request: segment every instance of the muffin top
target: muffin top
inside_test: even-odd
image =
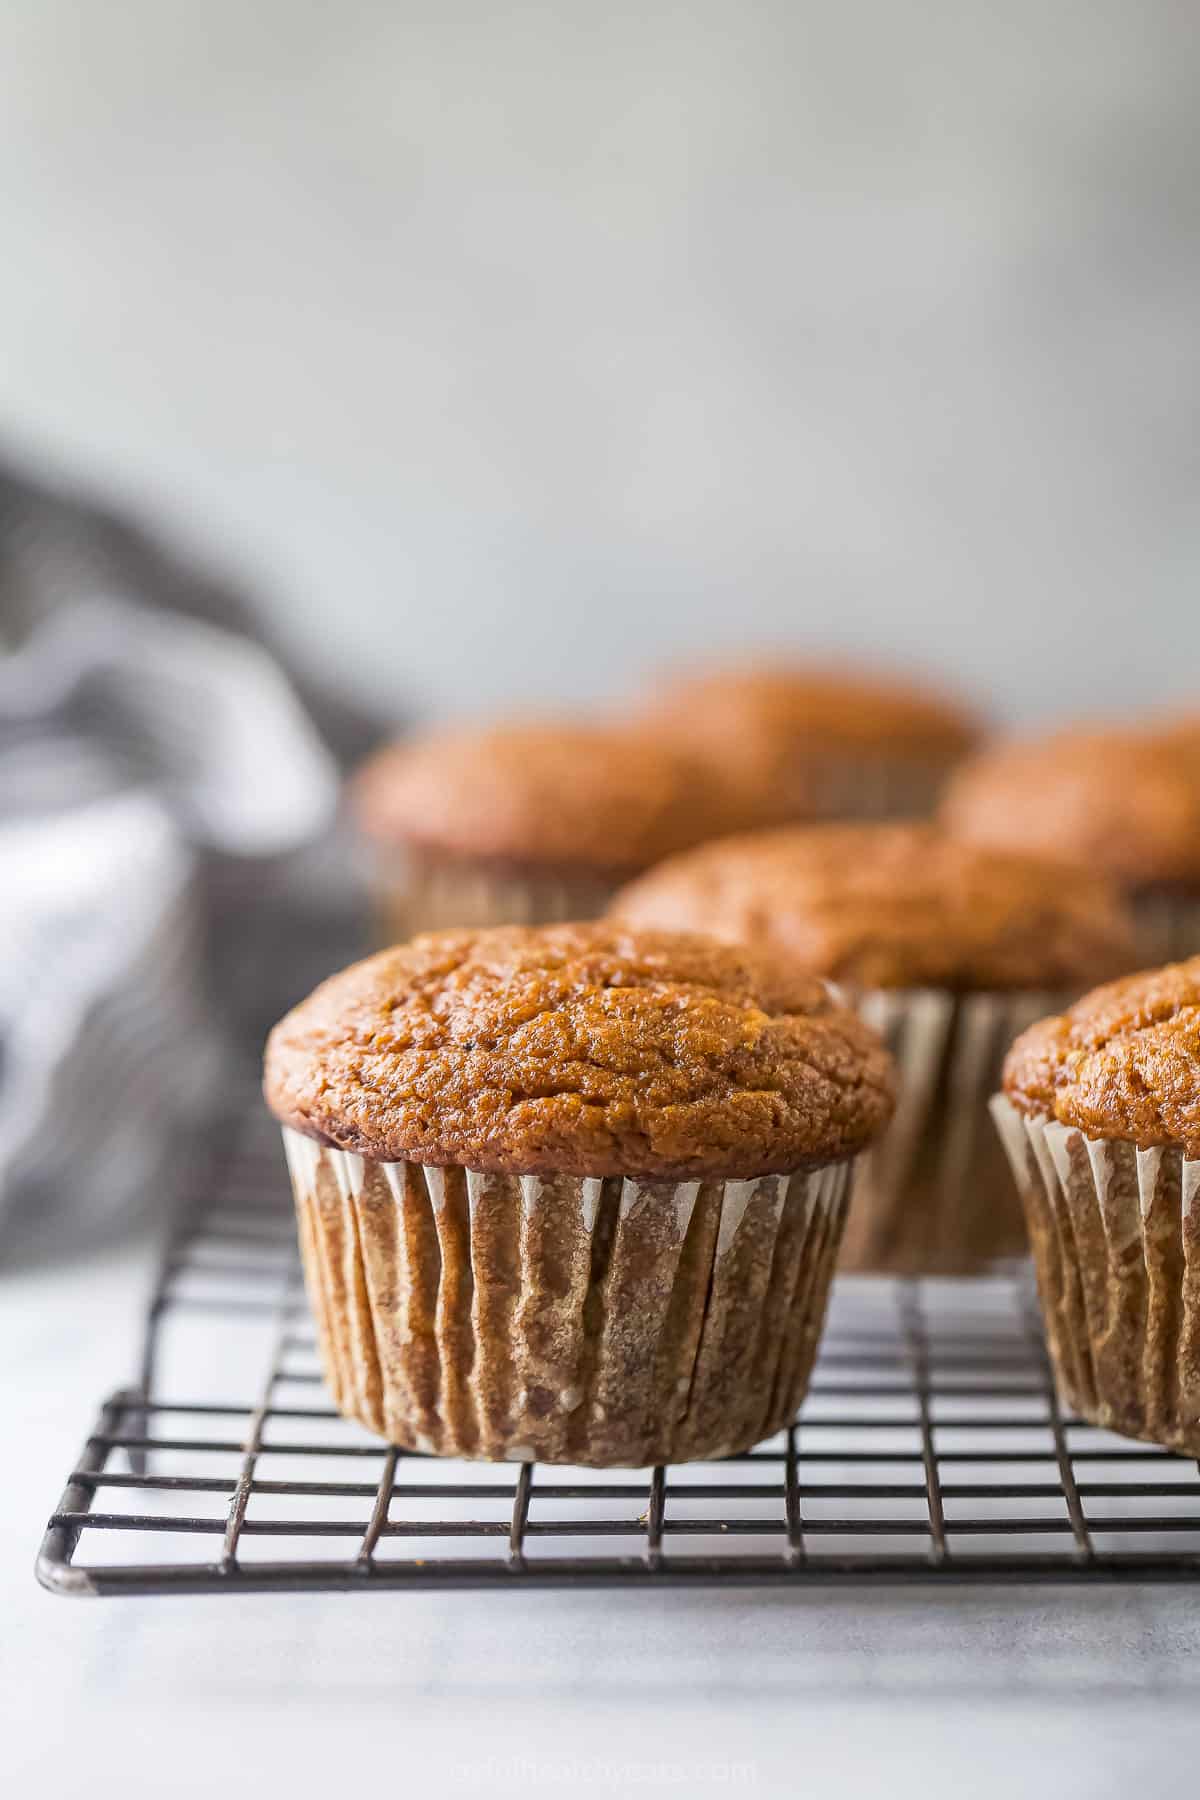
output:
[[[1129,888],[1200,881],[1200,736],[1180,727],[1158,733],[1080,728],[1042,739],[1000,746],[973,759],[953,777],[940,814],[947,828],[976,842],[1069,857],[1106,873]]]
[[[746,1177],[844,1158],[872,1139],[887,1122],[893,1107],[892,1064],[877,1037],[818,982],[769,952],[733,949],[696,936],[630,930],[605,923],[536,928],[431,933],[352,966],[328,980],[274,1029],[266,1051],[265,1094],[279,1120],[308,1135],[375,1160],[405,1160],[513,1173],[682,1179]]]
[[[759,815],[751,795],[717,779],[678,747],[647,733],[595,725],[512,724],[474,731],[444,732],[397,743],[377,753],[358,774],[352,789],[353,808],[366,834],[379,841],[515,865],[627,874],[711,836],[752,823]]]
[[[1144,1148],[1173,1144],[1191,1158],[1200,1157],[1200,956],[1185,962],[1138,974],[1094,990],[1061,1015],[1039,1021],[1016,1040],[1005,1062],[1004,1090],[1021,1112],[1075,1127],[1088,1136],[1123,1140]]]
[[[919,758],[952,759],[968,751],[979,737],[979,725],[965,710],[916,683],[825,668],[784,666],[709,672],[680,677],[664,685],[645,711],[647,718],[703,739],[740,743],[748,733],[761,750],[771,743],[870,751],[889,749]]]
[[[773,946],[816,973],[866,988],[934,986],[965,990],[1077,987],[1129,968],[1134,960],[1131,922],[1118,895],[1102,878],[1068,866],[955,841],[931,824],[838,824],[749,834],[718,841],[664,863],[617,893],[611,914],[632,926],[701,930],[724,939]]]

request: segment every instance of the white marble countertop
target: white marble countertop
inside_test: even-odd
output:
[[[1156,1793],[1175,1791],[1200,1741],[1195,1713],[1200,1610],[1194,1590],[1131,1587],[767,1592],[397,1594],[65,1601],[40,1592],[31,1572],[40,1532],[102,1395],[132,1368],[151,1251],[135,1243],[55,1265],[12,1267],[0,1275],[0,1354],[12,1376],[6,1385],[0,1537],[5,1596],[0,1697],[9,1792],[48,1800],[75,1795],[328,1794],[331,1778],[430,1794],[744,1790],[761,1793],[951,1793],[1125,1794],[1132,1779]]]

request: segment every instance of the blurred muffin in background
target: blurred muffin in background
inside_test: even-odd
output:
[[[1082,727],[993,747],[966,763],[949,786],[941,811],[942,823],[955,835],[979,844],[1070,858],[1118,882],[1134,904],[1141,957],[1150,964],[1200,951],[1200,721],[1181,720],[1154,730]]]
[[[918,816],[931,812],[949,772],[982,738],[981,724],[967,710],[921,683],[818,667],[780,665],[702,672],[663,681],[643,709],[644,720],[675,740],[700,752],[757,789],[771,823],[815,818]]]
[[[351,785],[351,808],[373,854],[374,878],[385,941],[451,925],[530,924],[596,917],[619,885],[654,862],[711,837],[761,821],[752,796],[668,741],[637,731],[607,726],[547,723],[498,724],[488,729],[438,732],[394,744],[369,759]]]
[[[1026,1207],[1047,1340],[1063,1406],[1096,1425],[1200,1457],[1200,1292],[1196,1280],[1200,1224],[1200,957],[1105,985],[1082,998],[1064,1014],[1042,1020],[1023,1034],[1006,1058],[1003,1088],[993,1107]]]
[[[654,869],[616,896],[611,915],[631,927],[693,930],[786,953],[801,967],[839,983],[886,1039],[899,1065],[901,1088],[895,1123],[860,1164],[841,1267],[870,1272],[968,1274],[1025,1251],[1025,1225],[987,1110],[1007,1049],[1016,1033],[1064,999],[1134,965],[1133,924],[1115,888],[1086,869],[957,842],[930,824],[826,824],[743,835],[700,848]]]

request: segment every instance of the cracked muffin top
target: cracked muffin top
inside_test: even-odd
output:
[[[957,758],[971,748],[980,735],[978,722],[960,707],[915,682],[823,668],[781,666],[702,672],[666,681],[646,708],[646,718],[704,738],[740,740],[746,733],[761,740],[854,750],[888,750],[941,760]]]
[[[864,987],[892,988],[930,986],[974,990],[1081,987],[1127,969],[1135,960],[1131,921],[1115,889],[1085,870],[958,842],[928,824],[850,824],[786,829],[728,838],[668,861],[617,893],[610,914],[635,927],[697,930],[731,941],[771,946],[818,974]]]
[[[760,821],[763,810],[749,789],[717,776],[678,747],[644,731],[599,725],[533,723],[500,725],[485,730],[437,732],[384,748],[365,764],[352,785],[352,805],[362,829],[375,841],[515,866],[630,874],[697,842]]]
[[[891,1116],[894,1094],[891,1061],[875,1034],[816,981],[773,954],[731,948],[695,935],[635,931],[604,924],[429,933],[335,974],[276,1026],[267,1044],[264,1087],[269,1107],[283,1123],[334,1146],[380,1161],[403,1160],[517,1173],[680,1180],[749,1177],[846,1157],[874,1138]]]
[[[1128,1141],[1142,1148],[1177,1145],[1190,1158],[1200,1157],[1200,956],[1187,961],[1132,976],[1093,990],[1063,1014],[1037,1022],[1015,1041],[1004,1064],[1004,1091],[1021,1112],[1074,1127],[1088,1136]]]
[[[1109,729],[1074,729],[1045,738],[1002,745],[971,760],[953,777],[941,808],[941,821],[955,834],[978,843],[1069,857],[1109,875],[1128,888],[1200,883],[1200,733],[1184,724],[1154,733]]]

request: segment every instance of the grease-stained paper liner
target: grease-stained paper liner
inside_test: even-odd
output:
[[[1200,1456],[1200,1164],[1171,1148],[1140,1149],[1127,1142],[1091,1138],[1057,1122],[1026,1117],[1002,1095],[996,1095],[991,1108],[1026,1210],[1047,1340],[1060,1397],[1066,1407],[1101,1427]]]
[[[425,931],[510,924],[534,925],[590,919],[602,915],[620,884],[589,873],[570,875],[459,858],[442,858],[412,852],[375,855],[371,875],[381,941],[391,943]]]
[[[1014,1036],[1058,1005],[1057,997],[1043,992],[956,994],[942,990],[874,990],[859,997],[857,1010],[882,1034],[899,1067],[899,1093],[896,1114],[884,1137],[858,1160],[849,1219],[840,1265],[844,1271],[901,1274],[977,1274],[999,1261],[1027,1254],[1026,1226],[988,1116],[988,1103]]]
[[[1147,967],[1183,960],[1200,953],[1200,893],[1160,889],[1145,891],[1133,897],[1132,906],[1139,950]]]
[[[303,1259],[326,1375],[338,1408],[399,1445],[452,1456],[629,1467],[733,1453],[782,1428],[793,1419],[808,1386],[845,1216],[850,1164],[741,1181],[669,1183],[495,1174],[363,1160],[284,1128],[284,1142],[297,1204]]]

